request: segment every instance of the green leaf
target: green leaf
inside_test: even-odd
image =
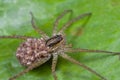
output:
[[[30,11],[33,12],[36,21],[39,28],[40,28],[48,34],[51,34],[54,21],[59,15],[61,13],[65,10],[70,9],[72,9],[74,13],[73,12],[73,17],[75,17],[79,15],[84,13],[91,12],[92,16],[84,28],[81,35],[75,38],[73,38],[74,34],[77,30],[80,24],[86,20],[87,19],[84,19],[80,21],[81,23],[76,23],[68,29],[66,31],[66,37],[69,43],[72,43],[75,48],[82,48],[95,49],[112,51],[116,52],[120,52],[120,44],[119,46],[120,40],[120,14],[119,16],[120,10],[120,1],[118,0],[55,0],[57,1],[49,0],[0,0],[0,36],[15,35],[22,35],[39,37],[39,33],[38,35],[31,26],[30,19],[31,21],[31,17],[29,13]],[[70,55],[77,60],[80,61],[96,71],[103,76],[109,80],[119,80],[120,68],[120,61],[118,60],[118,56],[109,56],[108,54],[94,53],[80,53],[74,54],[70,53],[69,55]],[[15,56],[16,50],[19,45],[22,41],[21,40],[5,39],[0,39],[0,79],[3,80],[7,80],[12,76],[16,74],[25,69],[18,61]],[[77,65],[71,63],[60,57],[57,66],[56,73],[58,77],[58,80],[100,80],[98,79],[100,78]],[[53,80],[53,78],[51,72],[51,60],[39,67],[31,71],[17,79],[18,80]],[[62,24],[66,22],[66,17],[64,17],[61,22],[59,27],[62,27]]]

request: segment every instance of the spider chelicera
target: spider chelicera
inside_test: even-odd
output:
[[[63,16],[69,13],[72,13],[72,10],[65,10],[55,21],[53,29],[52,37],[50,37],[45,33],[41,30],[37,28],[34,21],[34,17],[32,13],[31,12],[32,20],[31,18],[32,27],[43,37],[39,38],[24,36],[20,36],[16,35],[12,36],[0,36],[1,40],[3,38],[20,39],[24,40],[24,42],[20,44],[20,45],[17,50],[16,55],[17,58],[22,65],[27,67],[26,69],[21,72],[10,78],[8,79],[10,80],[14,80],[28,72],[33,69],[41,65],[46,62],[52,57],[52,72],[54,79],[54,80],[58,80],[55,72],[58,56],[60,56],[65,59],[66,59],[71,62],[76,64],[92,73],[99,77],[99,78],[103,80],[107,80],[107,79],[92,69],[78,61],[74,59],[65,53],[67,53],[90,52],[105,53],[109,53],[113,55],[117,55],[120,54],[119,52],[114,52],[99,50],[93,50],[77,48],[78,49],[73,49],[70,45],[66,43],[64,32],[67,28],[68,28],[75,22],[85,17],[86,16],[91,16],[91,13],[87,13],[80,15],[77,17],[70,20],[66,23],[63,26],[59,31],[57,31],[57,27],[60,20]]]

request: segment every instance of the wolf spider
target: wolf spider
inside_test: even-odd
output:
[[[57,32],[57,27],[60,20],[63,16],[69,13],[72,13],[72,10],[65,10],[55,21],[54,25],[53,30],[52,36],[50,37],[45,33],[37,27],[34,21],[34,17],[31,11],[31,15],[32,19],[31,20],[32,26],[36,32],[37,31],[40,35],[41,33],[42,38],[38,38],[25,36],[20,36],[16,35],[12,36],[0,36],[0,38],[4,38],[19,39],[26,40],[22,43],[21,43],[17,50],[16,55],[17,58],[21,64],[22,65],[27,67],[26,69],[21,72],[10,78],[8,79],[10,80],[14,80],[19,77],[23,75],[33,69],[41,65],[46,62],[52,57],[52,67],[51,67],[54,80],[57,80],[57,77],[55,71],[58,58],[58,56],[60,56],[65,59],[66,59],[71,62],[76,64],[92,73],[99,77],[99,78],[103,80],[107,80],[107,79],[92,69],[78,61],[74,59],[68,55],[67,56],[66,52],[69,53],[87,52],[107,53],[114,55],[116,55],[120,54],[119,52],[114,52],[99,50],[93,50],[77,48],[78,49],[73,49],[70,45],[66,43],[64,32],[67,28],[68,28],[75,22],[85,17],[86,16],[91,16],[91,13],[87,13],[80,15],[77,17],[70,20],[66,23],[65,23],[61,29]]]

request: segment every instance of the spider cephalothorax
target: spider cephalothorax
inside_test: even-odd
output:
[[[103,80],[107,80],[107,79],[99,74],[98,73],[87,66],[76,60],[66,54],[65,52],[69,53],[70,52],[74,53],[77,52],[90,52],[107,53],[117,55],[119,55],[120,53],[118,52],[114,52],[99,50],[93,50],[85,49],[77,48],[79,49],[74,49],[66,43],[65,37],[64,34],[64,30],[65,30],[72,24],[77,21],[86,16],[91,16],[91,13],[87,13],[80,15],[77,17],[70,20],[61,28],[59,32],[57,32],[57,28],[59,21],[64,15],[68,13],[72,13],[72,10],[65,10],[56,20],[54,24],[54,28],[53,30],[52,37],[50,38],[41,30],[37,28],[34,22],[32,12],[31,14],[32,18],[31,22],[33,27],[37,32],[41,34],[42,38],[36,38],[25,36],[0,36],[0,38],[10,38],[26,40],[22,43],[21,43],[17,50],[16,55],[16,56],[21,64],[28,67],[26,69],[12,77],[8,80],[14,80],[24,74],[37,67],[41,65],[50,59],[52,55],[52,72],[54,79],[55,80],[57,80],[57,77],[55,72],[58,56],[60,56],[64,58],[65,59],[69,60],[69,61],[78,65],[89,71],[97,76],[101,79]]]
[[[52,53],[57,53],[64,50],[65,45],[65,41],[62,35],[56,35],[50,38],[46,41],[46,46],[50,47],[49,48],[49,52]]]
[[[56,45],[60,43],[63,39],[62,35],[56,35],[52,37],[46,41],[46,45],[50,47],[56,46]]]

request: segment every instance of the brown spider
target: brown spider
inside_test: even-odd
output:
[[[32,19],[31,20],[32,26],[37,32],[41,34],[42,38],[37,38],[25,36],[0,36],[0,38],[5,38],[20,39],[25,40],[18,48],[16,54],[17,59],[19,60],[22,65],[27,67],[26,69],[12,77],[8,80],[14,80],[22,75],[23,75],[33,69],[41,65],[46,62],[52,57],[53,57],[52,62],[52,72],[54,79],[55,80],[57,80],[57,77],[55,71],[56,66],[57,62],[58,56],[60,56],[70,61],[71,62],[76,64],[82,67],[92,73],[99,77],[99,78],[103,80],[107,80],[106,78],[102,76],[98,73],[87,66],[76,60],[64,53],[73,52],[71,53],[80,52],[93,52],[104,53],[108,53],[112,54],[117,55],[120,53],[118,52],[114,52],[98,50],[80,49],[82,48],[74,49],[69,45],[67,44],[66,43],[64,32],[67,28],[75,22],[81,19],[86,16],[91,16],[91,13],[87,13],[80,15],[77,17],[70,20],[65,24],[63,26],[60,30],[61,31],[57,32],[57,28],[59,21],[65,14],[72,13],[72,10],[65,10],[56,20],[54,24],[54,28],[53,30],[52,37],[47,36],[43,31],[37,28],[33,19],[35,18],[33,16],[31,12]]]

